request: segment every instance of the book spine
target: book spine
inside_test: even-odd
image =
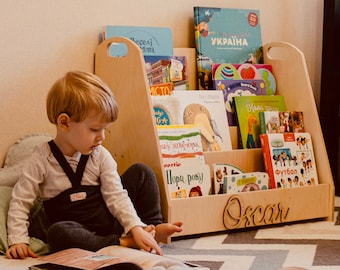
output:
[[[262,149],[263,159],[265,170],[268,173],[269,177],[269,189],[275,189],[276,187],[275,179],[273,171],[272,157],[271,156],[269,141],[268,136],[267,134],[261,134],[260,137],[261,147]]]

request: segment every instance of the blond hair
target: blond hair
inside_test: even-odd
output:
[[[76,71],[72,71],[67,73],[53,84],[47,96],[46,105],[48,119],[52,124],[56,124],[58,116],[62,113],[68,114],[72,121],[79,122],[83,120],[87,117],[90,110],[94,110],[103,115],[103,119],[107,122],[114,122],[118,116],[118,109],[115,97],[109,87],[97,76],[91,73]]]

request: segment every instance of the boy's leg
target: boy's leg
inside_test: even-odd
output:
[[[136,163],[130,167],[125,171],[121,177],[123,185],[132,201],[137,213],[144,223],[149,224],[157,225],[163,222],[160,203],[160,196],[159,189],[156,177],[153,171],[147,166],[141,163]]]
[[[69,248],[80,248],[92,251],[96,251],[104,247],[111,245],[119,245],[120,241],[119,240],[120,236],[113,234],[105,236],[101,236],[89,231],[85,227],[80,224],[76,222],[70,221],[62,221],[54,224],[48,229],[47,236],[47,241],[50,246],[51,250],[54,252],[62,250]]]

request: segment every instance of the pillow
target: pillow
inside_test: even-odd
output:
[[[52,139],[53,137],[52,135],[48,134],[38,133],[34,133],[36,134],[31,134],[23,137],[18,140],[12,145],[7,153],[5,160],[4,167],[8,167],[21,163],[21,162],[26,160],[30,156],[33,151],[34,147],[42,142],[48,141]]]
[[[32,134],[21,138],[12,145],[9,150],[6,156],[5,160],[4,167],[0,169],[0,186],[8,186],[13,187],[18,180],[23,166],[32,153],[35,146],[42,142],[52,140],[53,136],[48,134],[36,133],[37,134]]]
[[[9,205],[9,204],[11,197],[12,187],[0,186],[0,253],[5,254],[6,250],[8,249],[7,234],[7,216]],[[42,241],[36,238],[32,237],[30,239],[30,248],[36,253],[40,255],[41,255],[45,254],[49,252],[48,245]],[[32,209],[38,209],[39,207],[40,202],[38,199]]]

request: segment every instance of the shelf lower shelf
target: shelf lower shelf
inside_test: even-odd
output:
[[[172,221],[181,220],[184,224],[182,232],[173,236],[180,236],[213,232],[253,227],[313,219],[322,218],[328,218],[330,209],[330,184],[321,184],[316,186],[292,188],[290,189],[280,189],[261,191],[248,192],[229,195],[225,194],[174,200],[171,201],[169,216]]]

